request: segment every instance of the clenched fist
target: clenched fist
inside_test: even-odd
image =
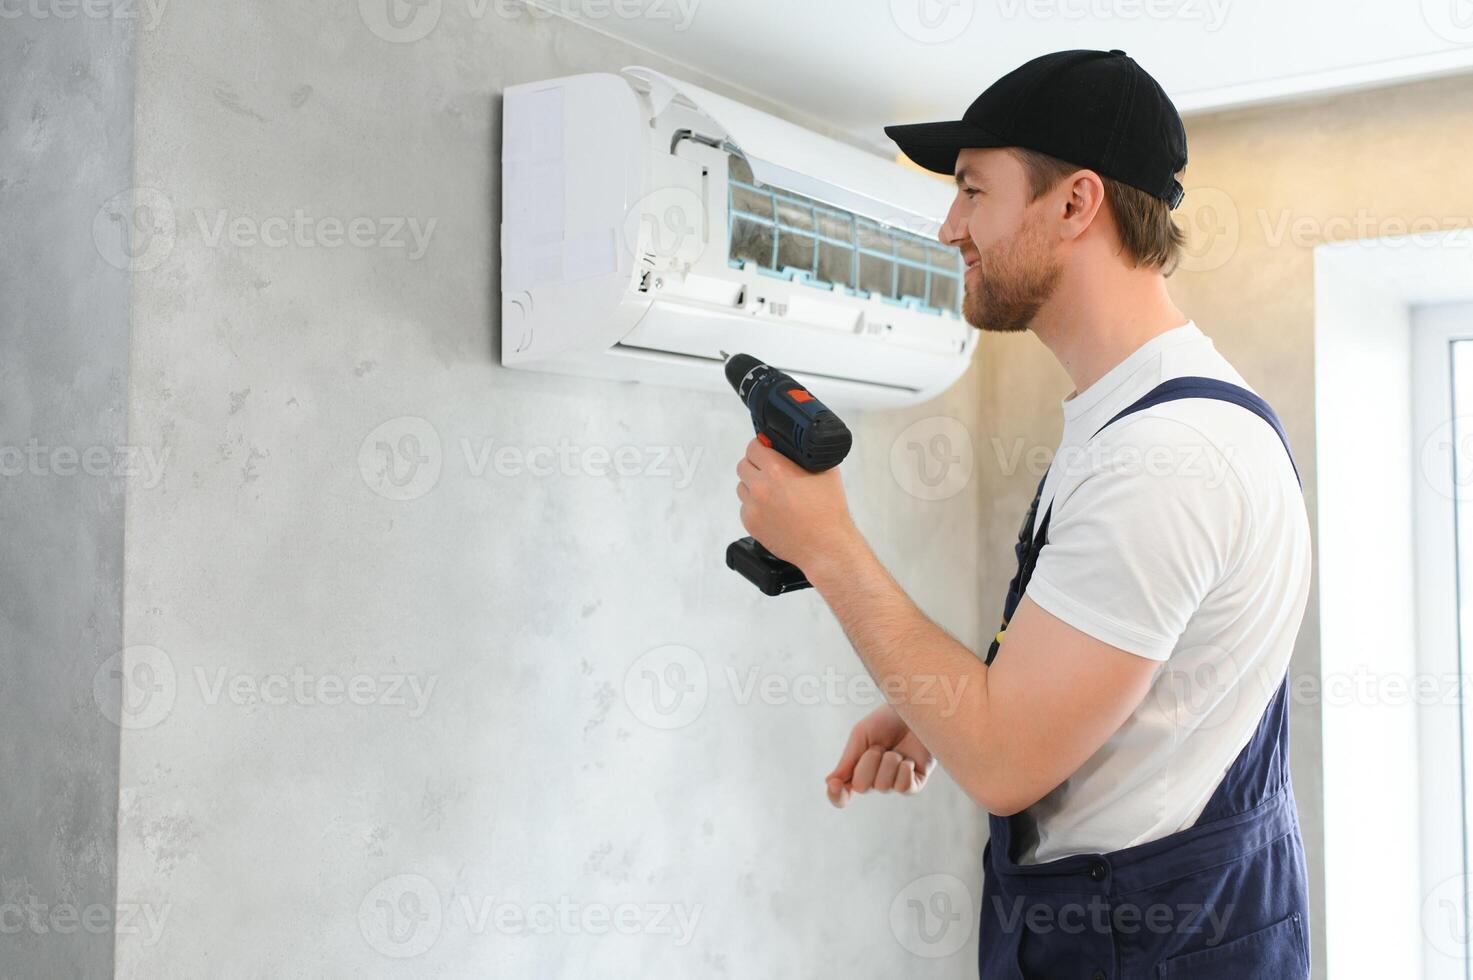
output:
[[[838,765],[826,778],[829,801],[836,807],[846,807],[854,793],[895,791],[907,795],[920,791],[936,764],[935,758],[913,733],[892,706],[885,704],[855,724]]]

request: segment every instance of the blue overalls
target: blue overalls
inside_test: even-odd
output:
[[[985,876],[979,938],[979,963],[981,980],[1123,980],[1173,978],[1200,980],[1295,980],[1309,976],[1307,875],[1297,813],[1290,785],[1286,678],[1272,697],[1251,739],[1232,764],[1194,825],[1163,838],[1112,852],[1075,855],[1041,864],[1016,864],[1014,819],[989,815],[990,839],[984,851]],[[1218,379],[1187,377],[1167,380],[1113,417],[1100,430],[1128,415],[1179,398],[1209,398],[1232,402],[1256,413],[1275,429],[1288,451],[1288,440],[1273,410],[1252,392]],[[1041,481],[1015,547],[1019,565],[1005,601],[1003,629],[1017,608],[1046,540],[1051,506],[1034,533]],[[990,665],[1000,648],[1001,630],[985,658]]]

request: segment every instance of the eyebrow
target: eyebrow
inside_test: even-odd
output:
[[[961,170],[955,173],[954,178],[955,182],[958,187],[962,187],[967,179],[972,176],[969,168],[964,166]]]

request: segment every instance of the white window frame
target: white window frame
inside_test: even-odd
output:
[[[1465,707],[1461,703],[1463,665],[1473,650],[1465,641],[1473,624],[1459,621],[1459,577],[1473,575],[1473,567],[1458,568],[1459,500],[1464,524],[1473,512],[1473,483],[1454,472],[1453,442],[1460,444],[1473,463],[1473,404],[1454,404],[1452,344],[1462,341],[1473,343],[1473,302],[1422,306],[1412,310],[1413,398],[1413,444],[1417,453],[1414,503],[1417,607],[1416,638],[1418,671],[1435,703],[1418,704],[1419,805],[1423,890],[1424,980],[1468,980],[1473,971],[1466,942],[1458,944],[1450,928],[1468,929],[1468,769]],[[1473,529],[1463,526],[1460,531],[1466,538]],[[1456,956],[1460,944],[1464,948],[1460,963]],[[1473,390],[1473,378],[1464,385]]]
[[[1464,864],[1461,782],[1449,793],[1447,752],[1461,751],[1460,708],[1420,704],[1404,692],[1424,674],[1442,675],[1457,644],[1455,557],[1447,486],[1439,493],[1436,461],[1425,463],[1422,455],[1451,411],[1450,371],[1435,359],[1447,350],[1445,304],[1473,302],[1473,231],[1459,230],[1430,235],[1337,242],[1314,249],[1316,567],[1320,639],[1319,758],[1306,760],[1295,748],[1296,764],[1319,763],[1323,794],[1301,813],[1306,822],[1322,821],[1322,846],[1311,854],[1311,870],[1323,872],[1324,916],[1312,924],[1323,941],[1325,975],[1338,980],[1381,980],[1387,976],[1469,980]],[[1443,899],[1460,915],[1450,931]],[[1369,696],[1355,686],[1365,674],[1373,678]],[[1461,934],[1461,947],[1446,953],[1452,933]],[[1403,686],[1399,699],[1387,685],[1392,681]]]

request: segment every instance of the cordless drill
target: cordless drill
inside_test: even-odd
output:
[[[757,439],[810,472],[820,472],[838,465],[846,457],[852,445],[852,435],[842,420],[789,375],[746,354],[726,355],[725,375],[750,411]],[[735,569],[770,597],[812,586],[801,569],[777,557],[749,536],[729,544],[726,556],[728,567]]]

